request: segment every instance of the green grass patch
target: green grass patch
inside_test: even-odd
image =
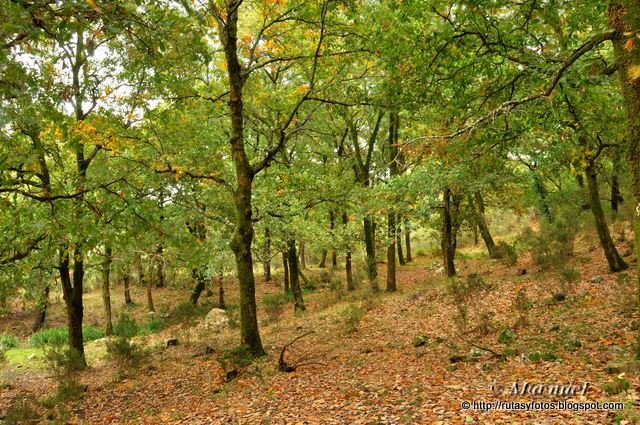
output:
[[[42,347],[46,345],[62,345],[67,343],[69,336],[67,327],[61,326],[60,327],[50,328],[42,330],[32,335],[29,342],[32,347]],[[104,331],[91,326],[83,326],[83,341],[86,342],[92,341],[105,337]]]
[[[1,335],[0,336],[0,350],[6,350],[8,349],[17,347],[19,343],[19,341],[17,337],[13,335],[7,334],[3,334]]]

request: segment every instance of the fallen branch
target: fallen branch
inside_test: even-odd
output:
[[[461,336],[460,334],[456,333],[456,336],[462,340],[463,341],[478,349],[492,354],[491,358],[490,359],[494,358],[503,359],[505,358],[505,354],[497,352],[489,348],[483,347],[476,344],[471,341],[468,340]]]
[[[282,372],[293,372],[299,367],[306,365],[312,364],[313,363],[288,364],[285,360],[285,354],[286,350],[296,342],[304,337],[314,333],[314,331],[310,331],[298,336],[288,343],[284,345],[281,351],[279,358],[278,366],[278,370]]]

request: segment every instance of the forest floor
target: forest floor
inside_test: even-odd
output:
[[[0,371],[0,414],[8,420],[19,413],[40,422],[104,424],[120,423],[247,424],[365,424],[570,423],[575,424],[638,423],[640,416],[637,403],[640,380],[634,362],[638,320],[634,305],[634,269],[610,275],[596,241],[578,241],[570,264],[579,276],[539,270],[525,254],[511,267],[487,258],[479,247],[462,249],[458,256],[459,282],[470,283],[455,301],[435,256],[420,256],[398,270],[398,292],[372,293],[364,281],[354,293],[323,287],[305,293],[306,313],[294,314],[289,303],[278,317],[267,317],[262,299],[281,290],[278,285],[260,282],[257,293],[262,340],[268,355],[251,362],[237,348],[240,333],[236,325],[216,334],[197,325],[202,318],[196,316],[141,339],[148,348],[147,360],[137,369],[119,373],[97,342],[87,343],[89,368],[77,378],[87,387],[82,396],[48,408],[41,401],[56,390],[51,371],[43,367],[40,354],[22,357],[8,353],[9,361]],[[500,410],[462,409],[462,402],[538,402],[535,407],[557,407],[553,410]],[[587,410],[559,409],[559,401],[584,402],[623,401],[624,410],[591,409]],[[176,304],[189,296],[187,290],[156,290],[157,306]],[[304,363],[292,373],[278,372],[278,359],[283,345],[312,330],[287,349],[285,359],[289,364]],[[569,396],[549,395],[547,389],[555,385],[576,385],[577,393]],[[545,394],[510,394],[515,382],[521,391],[527,381]],[[227,284],[228,305],[238,302],[235,288]],[[52,321],[62,320],[61,305],[54,304]],[[89,302],[99,311],[99,294],[88,294]],[[385,264],[379,264],[381,286],[385,281]],[[315,268],[307,273],[318,280],[323,272]],[[165,346],[168,338],[178,338],[178,346]],[[144,316],[144,307],[138,306],[136,315]],[[140,288],[133,297],[144,300]],[[330,272],[342,278],[343,269]],[[97,324],[100,318],[88,316]],[[12,328],[19,331],[18,321]]]

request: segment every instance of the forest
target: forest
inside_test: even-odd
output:
[[[640,0],[573,1],[555,0],[0,0],[0,424],[486,424],[640,424],[640,275],[636,264],[640,248]]]

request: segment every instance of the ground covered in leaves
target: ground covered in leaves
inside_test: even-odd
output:
[[[294,315],[291,304],[267,310],[259,300],[262,338],[268,355],[252,362],[237,345],[239,329],[234,325],[237,310],[231,308],[231,327],[219,333],[198,326],[201,318],[195,317],[135,341],[146,347],[145,360],[137,367],[119,371],[94,342],[88,344],[89,369],[76,377],[83,386],[76,398],[53,405],[42,402],[56,387],[50,371],[41,367],[6,363],[0,376],[0,409],[8,422],[17,413],[36,422],[106,424],[118,423],[251,424],[362,424],[565,423],[634,423],[638,422],[637,391],[640,383],[635,366],[637,314],[634,308],[634,268],[615,275],[607,273],[606,263],[595,243],[581,240],[570,263],[574,272],[542,271],[525,255],[512,267],[485,257],[478,248],[459,253],[459,277],[455,288],[441,276],[437,256],[421,256],[398,270],[398,293],[372,293],[365,282],[352,294],[335,288],[344,271],[309,270],[309,275],[329,283],[306,293],[307,312]],[[536,402],[542,403],[623,401],[623,410],[496,410],[462,409],[462,402]],[[587,389],[568,396],[548,395],[548,385],[585,385]],[[312,331],[289,347],[284,358],[289,365],[298,366],[293,373],[278,372],[280,349],[294,338]],[[545,389],[544,394],[510,394],[515,382],[521,391],[526,382]],[[258,300],[280,291],[275,284],[259,283]],[[178,338],[178,345],[166,347],[168,338]],[[380,265],[380,283],[385,282],[384,265]],[[233,300],[233,287],[227,290]]]

